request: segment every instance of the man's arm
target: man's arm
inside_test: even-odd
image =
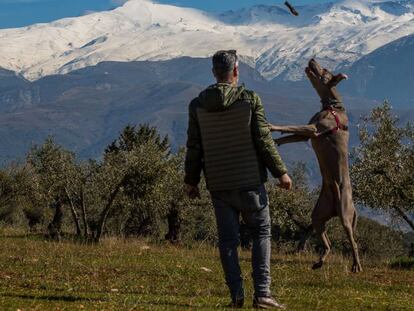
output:
[[[190,103],[189,108],[189,118],[187,134],[187,142],[186,146],[187,148],[185,162],[185,177],[184,181],[187,185],[196,186],[200,183],[200,177],[203,166],[203,156],[200,131],[196,112],[197,98]]]
[[[254,100],[252,112],[252,131],[254,142],[256,146],[258,153],[266,167],[271,173],[275,178],[279,178],[287,173],[287,169],[277,150],[269,128],[268,123],[265,116],[264,108],[261,101],[260,97],[256,94],[254,94]]]

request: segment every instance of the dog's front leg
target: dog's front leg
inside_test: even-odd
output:
[[[313,124],[305,125],[285,126],[281,126],[269,124],[269,128],[272,132],[275,131],[281,132],[283,134],[288,133],[306,137],[309,138],[313,138],[317,136],[317,129],[315,125]]]
[[[275,139],[274,138],[275,143],[279,146],[285,144],[299,142],[304,142],[309,140],[309,137],[298,135],[287,135],[289,136],[285,136]]]

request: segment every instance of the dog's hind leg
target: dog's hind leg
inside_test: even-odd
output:
[[[323,251],[320,257],[318,262],[313,265],[312,269],[318,269],[322,267],[328,256],[331,250],[331,244],[327,234],[326,223],[335,215],[333,207],[332,200],[327,192],[322,191],[318,201],[313,211],[312,216],[312,223],[316,234],[321,240],[323,244]]]
[[[312,267],[313,270],[318,269],[322,267],[326,260],[331,250],[331,245],[328,236],[327,237],[326,223],[321,222],[317,222],[313,224],[316,233],[323,243],[324,250],[323,251],[320,257],[318,262],[315,263]]]
[[[349,220],[344,218],[342,223],[352,248],[353,258],[352,272],[356,273],[357,272],[361,272],[362,268],[359,257],[358,247],[354,237],[355,230],[354,232],[355,226],[356,213],[354,210],[354,214],[352,217],[352,221]]]
[[[354,261],[352,265],[352,272],[356,273],[357,272],[362,272],[362,269],[361,262],[359,259],[358,246],[356,242],[355,243],[354,232],[355,234],[354,227],[354,223],[344,219],[343,224],[345,231],[352,248],[352,254],[354,258]],[[356,215],[356,212],[354,210],[354,214]],[[355,218],[357,216],[353,216],[354,220]]]
[[[353,257],[353,261],[352,272],[356,273],[362,271],[357,244],[354,237],[356,226],[357,220],[357,216],[355,208],[352,201],[352,191],[349,184],[348,186],[345,185],[338,188],[340,192],[340,206],[339,215],[347,236],[352,248]]]
[[[362,267],[360,261],[359,256],[357,243],[355,242],[354,235],[354,231],[352,227],[352,223],[347,222],[343,224],[343,225],[347,235],[352,247],[353,255],[353,261],[352,272],[357,273],[355,272],[360,272],[362,271]]]

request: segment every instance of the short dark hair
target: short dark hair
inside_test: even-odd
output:
[[[227,78],[230,73],[234,70],[234,68],[238,66],[238,60],[237,51],[235,50],[222,50],[215,53],[212,60],[213,64],[213,68],[216,75],[218,79],[222,79],[223,80]]]

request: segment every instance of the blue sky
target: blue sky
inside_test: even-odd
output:
[[[120,5],[124,0],[0,0],[0,28],[6,28],[19,27],[41,22],[47,22],[66,17],[79,16],[91,11],[99,11],[111,9]],[[190,7],[213,11],[221,11],[251,6],[257,4],[282,4],[284,0],[273,1],[267,0],[169,0],[159,0],[158,2]],[[294,4],[300,4],[322,2],[328,2],[328,0],[290,0]]]

